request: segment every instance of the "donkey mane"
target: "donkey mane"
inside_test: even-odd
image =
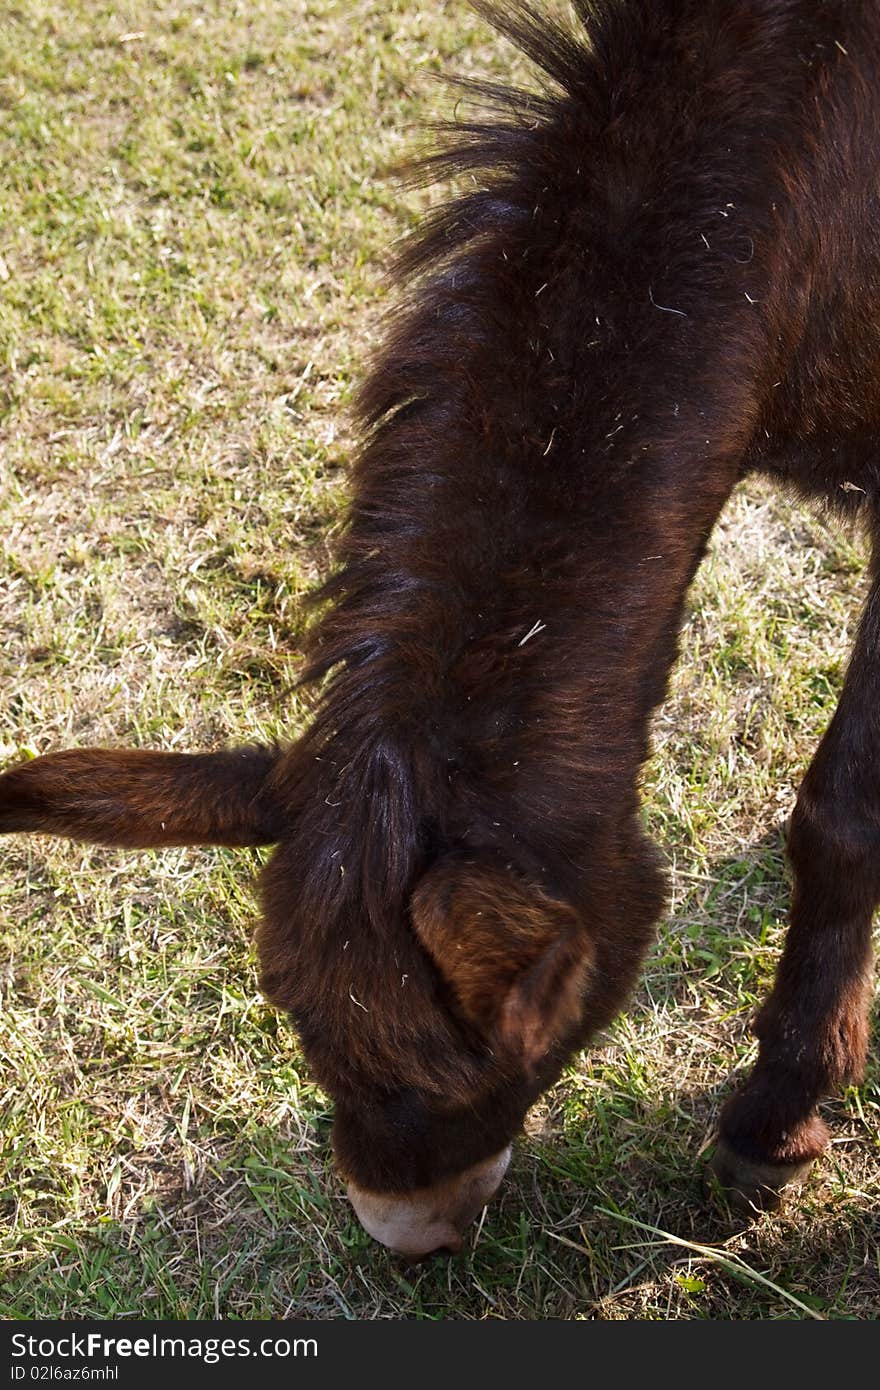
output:
[[[614,0],[576,0],[577,34],[524,3],[504,7],[478,0],[473,7],[532,60],[544,79],[538,92],[454,77],[451,83],[486,109],[483,118],[439,124],[444,146],[408,167],[411,183],[465,177],[471,185],[428,216],[397,257],[392,279],[403,286],[388,317],[384,340],[354,402],[361,438],[346,526],[335,548],[335,570],[316,596],[328,606],[307,637],[303,683],[323,683],[310,728],[281,773],[289,810],[308,806],[301,898],[321,921],[349,900],[379,929],[400,904],[424,856],[442,849],[450,836],[450,787],[461,792],[456,833],[493,840],[506,855],[519,839],[509,814],[514,779],[518,815],[530,828],[531,867],[541,875],[577,867],[586,819],[627,784],[646,753],[646,716],[664,693],[667,661],[640,663],[664,668],[659,683],[622,659],[631,684],[642,684],[632,708],[619,710],[584,660],[582,603],[592,606],[610,660],[618,643],[588,542],[615,520],[629,526],[626,554],[652,550],[624,499],[635,472],[672,437],[683,452],[707,429],[684,399],[661,425],[635,383],[631,412],[621,414],[620,362],[631,348],[642,362],[716,285],[697,232],[711,221],[717,253],[742,250],[720,218],[728,170],[718,160],[677,215],[694,221],[690,260],[670,245],[668,225],[656,235],[650,198],[670,190],[653,187],[644,152],[616,147],[614,132],[627,104],[631,67],[675,65],[669,84],[670,129],[700,157],[696,122],[691,130],[681,67],[695,61],[682,47],[681,0],[637,6]],[[783,141],[787,115],[784,77],[759,97],[746,79],[762,46],[770,57],[789,6],[769,3],[764,27],[737,7],[727,26],[694,0],[694,25],[718,25],[717,127],[729,129],[731,178],[742,184],[741,144],[772,114],[774,141]],[[622,288],[592,262],[612,241],[660,263],[633,326],[609,333],[606,315]],[[695,399],[707,392],[699,334],[674,349],[674,375],[658,367],[656,397],[663,400],[663,378],[693,370]],[[721,450],[741,449],[758,407],[736,400],[733,432]],[[730,372],[748,353],[752,329],[728,315]],[[553,739],[540,779],[512,773],[543,746],[545,727]],[[585,740],[582,715],[587,704],[601,719],[601,740]],[[730,47],[742,48],[743,82],[730,81]],[[674,620],[657,634],[658,658],[676,640]],[[557,811],[553,833],[542,846],[542,827],[551,806]],[[673,279],[679,299],[667,309],[663,281]],[[552,641],[555,679],[547,679],[546,646]],[[315,796],[315,760],[322,761],[321,796]]]
[[[385,930],[426,854],[443,848],[444,790],[464,732],[452,708],[461,676],[474,688],[461,702],[485,692],[499,706],[497,661],[490,655],[485,670],[466,671],[468,647],[486,633],[497,639],[503,610],[513,643],[525,637],[531,624],[511,596],[517,578],[533,579],[521,553],[530,540],[525,496],[513,499],[516,524],[506,537],[487,537],[481,508],[473,526],[449,493],[462,486],[497,493],[506,512],[518,481],[505,476],[505,458],[544,453],[553,425],[542,438],[531,403],[499,377],[492,360],[509,328],[508,290],[525,303],[519,263],[505,276],[498,262],[518,240],[534,234],[562,101],[593,86],[597,63],[587,43],[523,5],[505,11],[479,0],[472,7],[527,53],[558,91],[542,94],[470,79],[445,79],[494,111],[496,119],[433,125],[446,136],[443,148],[409,163],[402,172],[413,186],[483,172],[484,188],[459,194],[425,219],[395,258],[390,276],[400,291],[386,319],[385,339],[355,397],[354,414],[362,441],[352,471],[352,500],[334,553],[335,569],[314,597],[325,611],[307,634],[302,685],[323,683],[306,736],[289,756],[285,777],[291,807],[301,800],[314,827],[314,791],[295,793],[302,766],[327,759],[324,805],[344,809],[348,871],[325,873],[327,854],[301,854],[315,880],[300,887],[322,919],[349,899],[377,929]],[[580,6],[591,27],[617,5]],[[317,834],[339,833],[339,821],[330,816]],[[448,546],[438,522],[446,508]],[[538,380],[547,370],[536,362],[530,371]]]

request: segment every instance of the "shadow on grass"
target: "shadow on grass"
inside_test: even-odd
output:
[[[77,1222],[61,1213],[4,1259],[0,1316],[141,1318],[396,1317],[439,1318],[647,1318],[872,1317],[880,1305],[877,1205],[880,1189],[875,1137],[861,1107],[846,1100],[828,1106],[835,1143],[802,1194],[777,1217],[762,1217],[745,1233],[704,1191],[704,1150],[744,1047],[756,976],[769,975],[779,940],[768,941],[768,920],[778,921],[788,902],[780,833],[775,831],[708,867],[674,908],[647,968],[646,984],[607,1040],[577,1059],[528,1127],[501,1195],[475,1229],[464,1257],[408,1268],[373,1244],[358,1225],[329,1167],[329,1113],[317,1105],[299,1121],[298,1135],[245,1121],[239,1129],[207,1129],[195,1139],[205,1157],[195,1184],[171,1174],[146,1202],[126,1202],[124,1218]]]
[[[622,1120],[605,1137],[606,1161],[600,1162],[591,1116],[561,1129],[549,1141],[521,1143],[510,1179],[461,1257],[409,1268],[373,1244],[359,1229],[337,1185],[326,1171],[313,1171],[314,1189],[288,1167],[279,1135],[256,1128],[228,1150],[217,1178],[178,1198],[167,1197],[121,1221],[96,1222],[73,1233],[64,1223],[40,1234],[39,1246],[5,1267],[0,1312],[4,1318],[64,1317],[143,1318],[620,1318],[737,1319],[806,1317],[871,1318],[880,1306],[880,1278],[876,1258],[878,1223],[866,1200],[870,1191],[835,1179],[825,1166],[800,1201],[742,1233],[705,1197],[691,1132],[668,1129],[665,1102],[642,1116],[644,1141],[636,1146]],[[683,1112],[698,1109],[703,1097],[683,1096]],[[607,1162],[608,1145],[620,1152],[613,1171]]]
[[[785,826],[777,826],[742,848],[679,880],[677,899],[648,962],[643,985],[607,1041],[584,1055],[585,1069],[553,1095],[544,1128],[549,1137],[534,1150],[543,1195],[531,1193],[532,1207],[542,1206],[544,1229],[557,1239],[567,1224],[577,1229],[583,1256],[617,1236],[617,1251],[631,1251],[635,1270],[664,1286],[679,1280],[676,1271],[693,1261],[712,1270],[712,1283],[740,1289],[726,1313],[717,1293],[672,1316],[794,1316],[875,1317],[880,1304],[880,1267],[876,1254],[880,1223],[880,1158],[877,1127],[878,1017],[865,1085],[823,1105],[833,1142],[802,1190],[791,1190],[782,1211],[746,1228],[706,1186],[706,1170],[719,1110],[752,1066],[756,1046],[748,1024],[769,990],[787,924],[790,882],[784,855]],[[631,1276],[621,1276],[618,1263],[606,1270],[615,1305],[635,1307]],[[664,1233],[695,1246],[719,1246],[713,1258],[666,1239]],[[595,1287],[596,1308],[608,1312],[607,1301]],[[722,1266],[731,1253],[735,1269]],[[769,1278],[776,1292],[760,1282]]]

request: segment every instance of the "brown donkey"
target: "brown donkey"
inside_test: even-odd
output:
[[[11,769],[0,780],[0,830],[56,833],[116,846],[278,844],[262,878],[261,981],[268,998],[293,1017],[315,1076],[335,1099],[334,1151],[363,1225],[383,1242],[411,1256],[459,1244],[463,1228],[495,1191],[527,1108],[555,1079],[568,1056],[615,1016],[632,986],[664,901],[664,879],[640,827],[637,785],[652,712],[664,694],[686,592],[725,498],[749,470],[764,470],[878,528],[880,457],[880,2],[865,0],[575,0],[581,29],[572,34],[525,5],[487,13],[545,73],[540,94],[464,83],[490,113],[453,126],[447,147],[420,166],[422,175],[468,174],[467,190],[429,217],[399,265],[412,284],[359,395],[363,439],[347,526],[310,649],[307,679],[324,679],[309,732],[292,747],[192,755],[92,750],[60,752]],[[874,579],[840,704],[797,799],[788,847],[796,877],[791,926],[774,989],[757,1022],[761,1053],[751,1076],[722,1112],[715,1171],[739,1199],[766,1205],[826,1144],[816,1103],[861,1073],[866,1048],[872,914],[880,895],[880,577]]]

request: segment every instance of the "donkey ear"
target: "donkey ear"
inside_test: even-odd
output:
[[[459,1012],[493,1044],[518,1058],[531,1073],[555,1042],[579,1021],[586,974],[591,964],[591,951],[575,909],[491,862],[449,856],[431,868],[416,887],[411,904],[413,927],[452,992]]]

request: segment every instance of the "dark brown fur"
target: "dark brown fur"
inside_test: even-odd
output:
[[[58,754],[0,778],[0,830],[42,829],[121,844],[281,842],[263,875],[259,956],[265,993],[294,1018],[315,1074],[336,1100],[335,1146],[342,1169],[368,1190],[421,1189],[501,1149],[572,1050],[612,1019],[631,987],[663,902],[663,880],[639,822],[638,783],[652,711],[664,694],[685,595],[719,512],[737,479],[758,468],[877,526],[880,403],[880,9],[857,0],[580,0],[583,34],[569,34],[523,6],[490,15],[542,68],[547,86],[539,96],[466,83],[494,114],[453,126],[445,151],[420,167],[424,176],[472,172],[471,189],[431,216],[400,264],[413,281],[358,399],[364,438],[347,526],[310,653],[309,680],[326,679],[309,732],[284,754],[215,755],[178,763],[147,764],[146,755]],[[752,1079],[721,1119],[728,1152],[778,1171],[818,1154],[825,1139],[816,1102],[861,1072],[865,1051],[871,912],[880,900],[880,596],[873,590],[839,710],[798,799],[790,850],[797,879],[790,936],[775,989],[758,1023],[762,1051]]]

